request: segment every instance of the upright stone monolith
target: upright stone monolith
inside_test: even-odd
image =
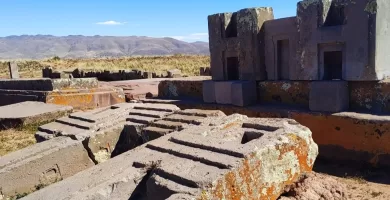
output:
[[[17,64],[15,63],[17,62],[8,62],[9,69],[10,73],[10,78],[12,79],[16,79],[20,78]]]

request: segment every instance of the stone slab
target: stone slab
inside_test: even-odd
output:
[[[256,104],[257,100],[257,95],[256,82],[254,81],[238,81],[240,82],[235,82],[233,83],[231,88],[232,100],[231,100],[233,105],[242,107]]]
[[[76,141],[66,137],[59,137],[46,142],[37,144],[15,152],[6,155],[0,158],[0,182],[1,194],[6,198],[32,192],[39,188],[61,180],[71,176],[94,165],[88,156],[88,152],[84,147],[81,141]]]
[[[310,90],[309,107],[311,111],[326,112],[340,112],[348,110],[349,106],[349,97],[348,82],[344,81],[315,81],[311,83]]]
[[[174,132],[118,156],[103,163],[88,169],[58,183],[47,187],[25,197],[26,200],[37,199],[141,199],[151,197],[156,200],[178,197],[186,199],[232,199],[236,197],[242,199],[275,199],[283,192],[285,187],[297,181],[302,174],[310,172],[318,153],[318,147],[311,138],[311,131],[293,120],[271,119],[249,119],[242,115],[222,116],[206,122],[198,126],[193,126],[178,132]],[[248,132],[246,126],[264,134],[258,137],[248,137]],[[263,127],[273,127],[273,132],[267,133],[271,129]]]
[[[29,79],[0,79],[0,89],[19,90],[25,90],[48,91],[59,90],[74,89],[92,89],[98,87],[98,83],[97,79],[93,78],[88,78],[60,79],[38,78],[33,78]]]
[[[208,81],[203,81],[203,101],[206,103],[215,103],[216,101],[215,86],[215,82],[210,80]]]
[[[219,82],[215,82],[215,93],[216,103],[221,104],[232,104],[232,87],[233,81],[222,81],[224,82],[217,81]]]
[[[31,124],[39,124],[45,122],[52,121],[60,117],[65,116],[71,113],[73,109],[71,106],[64,106],[51,104],[47,104],[42,102],[34,102],[29,101],[25,102],[19,103],[0,107],[0,129],[6,129],[19,127]]]

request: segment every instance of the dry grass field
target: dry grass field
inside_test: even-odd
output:
[[[22,129],[12,129],[0,131],[0,157],[9,153],[22,149],[31,145],[35,144],[36,142],[34,135],[36,133],[37,129],[38,126],[32,126],[30,127],[26,127]]]
[[[134,69],[156,72],[165,71],[171,69],[180,69],[185,75],[192,76],[199,74],[199,68],[209,66],[210,59],[209,56],[187,55],[173,55],[171,56],[159,56],[137,57],[109,58],[83,59],[63,59],[55,58],[44,60],[23,60],[17,61],[19,68],[20,76],[23,78],[33,78],[41,77],[42,75],[41,69],[50,66],[55,70],[73,70],[77,68],[81,69],[96,70],[114,70],[125,69],[129,70]],[[8,69],[4,60],[0,64],[0,78],[8,78]]]

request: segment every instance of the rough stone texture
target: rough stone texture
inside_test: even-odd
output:
[[[73,90],[65,90],[55,91],[47,93],[45,100],[46,103],[49,103],[61,105],[69,105],[78,110],[85,110],[97,108],[101,107],[105,107],[116,104],[125,102],[125,96],[121,88],[105,87],[95,89]]]
[[[207,103],[214,103],[216,102],[215,91],[215,82],[210,80],[211,81],[203,81],[203,87],[202,85],[203,91],[203,101]]]
[[[295,107],[309,108],[310,81],[266,81],[258,83],[258,93],[257,91],[259,102],[263,104],[276,105],[281,105]]]
[[[225,114],[219,111],[215,110],[208,111],[189,109],[190,110],[178,111],[176,107],[176,109],[172,109],[170,113],[164,114],[161,118],[163,119],[150,119],[150,121],[141,121],[138,119],[128,119],[129,122],[126,124],[120,139],[119,138],[120,143],[117,144],[113,156],[116,156],[124,152],[128,151],[141,145],[145,143],[163,136],[168,134],[172,132],[182,130],[192,125],[197,125],[205,121],[207,117],[212,117],[225,116]],[[144,112],[143,116],[152,116]],[[174,110],[175,114],[170,115]]]
[[[90,89],[98,87],[98,83],[97,79],[93,78],[73,79],[53,79],[42,78],[38,79],[19,79],[15,80],[9,79],[4,79],[0,80],[0,89],[19,90],[26,90],[47,91],[59,90],[74,89]]]
[[[26,101],[28,102],[19,103],[0,107],[0,130],[20,127],[32,124],[39,124],[45,122],[52,121],[63,116],[70,114],[73,110],[73,108],[69,106],[61,106],[52,104],[48,104],[41,102],[32,102]]]
[[[274,18],[272,8],[250,8],[240,10],[234,13],[221,13],[208,16],[209,37],[210,39],[209,44],[211,59],[210,67],[211,67],[212,78],[217,81],[228,80],[227,58],[232,57],[237,57],[239,61],[239,65],[238,67],[240,80],[262,80],[266,79],[266,75],[264,53],[264,32],[263,25],[265,21],[270,20]],[[232,33],[230,36],[228,32]]]
[[[390,81],[373,82],[369,82],[365,81],[366,82],[349,82],[350,108],[354,110],[366,112],[381,113],[386,113],[386,114],[390,113],[390,96],[388,95],[390,92]]]
[[[60,118],[54,122],[41,126],[36,134],[36,138],[40,143],[10,154],[0,158],[0,190],[1,194],[7,197],[29,193],[36,189],[71,176],[96,164],[103,163],[113,156],[115,149],[117,154],[124,153],[117,150],[128,148],[127,141],[120,141],[120,139],[126,139],[126,134],[131,130],[126,130],[126,120],[130,121],[148,118],[152,120],[143,123],[144,127],[179,110],[179,108],[173,105],[163,104],[142,104],[140,103],[130,104],[125,103],[112,106],[108,108],[102,108],[91,111],[74,113],[67,117]],[[204,112],[193,112],[189,111],[188,116],[193,113],[217,113],[208,111]]]
[[[221,104],[232,104],[232,95],[235,95],[233,94],[232,93],[232,87],[233,81],[225,81],[221,82],[215,82],[215,95],[216,103]]]
[[[279,200],[337,200],[346,200],[348,199],[345,193],[346,189],[346,186],[335,179],[316,173],[311,173],[303,176],[300,181],[294,184],[294,185],[287,189],[286,194],[282,195]]]
[[[89,78],[79,79],[24,79],[12,80],[10,79],[0,80],[0,106],[23,102],[26,101],[38,101],[55,104],[72,106],[75,109],[91,109],[108,106],[119,103],[125,102],[125,96],[122,89],[111,87],[98,87],[98,81],[94,78]]]
[[[328,112],[339,112],[348,110],[349,106],[349,99],[348,82],[342,81],[315,81],[310,84],[310,90],[309,107],[311,111]]]
[[[299,108],[308,109],[309,105],[310,85],[311,81],[262,81],[257,84],[258,103],[270,105],[281,106],[288,108]],[[352,111],[367,112],[380,114],[381,113],[386,114],[390,113],[390,99],[388,93],[390,93],[390,82],[388,81],[373,82],[369,81],[360,82],[350,81],[348,84],[350,100],[349,99],[350,110]],[[174,83],[181,86],[178,88],[190,88],[195,85],[202,84],[202,80],[187,81],[181,80],[175,80]],[[192,93],[192,99],[203,99],[203,88],[199,88],[202,93]],[[160,85],[160,90],[166,91],[170,81],[166,80],[163,85]],[[182,99],[180,91],[177,97],[170,99]],[[140,88],[144,86],[140,84]],[[167,96],[164,98],[171,98]],[[200,82],[195,84],[194,82]]]
[[[226,105],[210,104],[202,104],[202,102],[168,101],[166,99],[163,103],[174,103],[182,109],[194,108],[198,109],[215,110],[220,110],[229,115],[234,113],[238,113],[253,117],[291,118],[297,121],[301,124],[307,127],[312,131],[314,140],[319,146],[321,152],[320,157],[333,161],[348,162],[352,162],[358,164],[367,164],[375,166],[382,166],[386,167],[390,166],[390,134],[388,134],[390,129],[390,117],[381,115],[355,113],[351,112],[333,113],[335,114],[327,113],[311,112],[307,110],[298,110],[276,106],[261,106],[261,105],[249,107],[234,107]],[[162,103],[162,101],[153,101]]]
[[[8,66],[11,80],[12,79],[18,79],[20,78],[19,73],[19,71],[18,66],[16,62],[8,62]]]
[[[66,137],[60,137],[46,142],[37,144],[15,152],[6,155],[0,158],[0,192],[4,199],[5,198],[32,192],[39,188],[61,180],[71,176],[94,165],[88,156],[88,152],[80,141],[76,141]]]
[[[257,96],[256,81],[237,81],[239,82],[234,82],[231,87],[232,103],[233,105],[240,106],[247,106],[251,105],[256,104],[257,98]]]
[[[203,80],[208,80],[211,78],[209,77],[199,77],[199,78],[192,80],[192,78],[187,79],[165,80],[160,82],[158,86],[158,88],[159,98],[180,99],[192,99],[201,100],[203,92],[202,91],[203,84],[202,83]]]
[[[265,36],[265,59],[267,72],[267,76],[268,80],[295,80],[295,71],[297,62],[296,55],[298,43],[297,18],[295,17],[288,17],[290,18],[285,18],[266,21],[264,24]],[[281,41],[288,41],[287,46],[284,52],[281,52],[277,43]],[[285,61],[281,63],[278,60]],[[278,55],[283,53],[286,55]],[[283,66],[279,65],[283,64]]]
[[[321,80],[323,76],[323,67],[321,58],[321,54],[328,48],[338,48],[343,51],[343,70],[342,79],[351,81],[368,80],[381,80],[386,78],[389,74],[389,70],[386,66],[388,59],[386,47],[389,42],[387,31],[388,33],[389,15],[386,11],[389,7],[389,2],[384,0],[377,0],[373,1],[369,0],[353,1],[346,0],[332,1],[319,0],[319,1],[306,0],[298,3],[298,9],[297,14],[299,38],[297,80]],[[328,17],[328,12],[333,6],[337,7],[344,6],[345,21],[340,26],[326,26],[326,20]]]
[[[53,89],[53,84],[51,79],[47,79],[43,78],[41,79],[16,79],[18,80],[10,79],[1,79],[0,82],[0,89],[4,90],[8,89],[9,90],[27,90],[46,91],[52,91]]]
[[[240,115],[213,118],[208,118],[198,126],[192,126],[180,132],[175,132],[148,143],[140,147],[127,152],[108,161],[77,174],[56,184],[49,186],[24,198],[25,199],[147,199],[211,199],[277,199],[287,185],[294,183],[303,173],[310,172],[318,152],[317,146],[311,138],[311,131],[292,120],[272,119],[250,119]],[[105,173],[108,169],[112,173]]]
[[[76,69],[72,71],[64,72],[53,72],[52,68],[48,67],[42,69],[42,77],[56,79],[61,78],[62,74],[68,78],[71,76],[75,78],[96,78],[100,81],[113,81],[130,80],[152,78],[168,78],[168,72],[162,72],[161,74],[157,74],[154,72],[148,72],[146,75],[145,72],[141,70],[130,70],[124,69],[116,71],[110,70],[98,70]]]

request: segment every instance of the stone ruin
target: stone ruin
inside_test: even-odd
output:
[[[204,82],[204,101],[211,103],[230,104],[240,106],[253,105],[256,101],[256,81],[275,81],[279,80],[302,81],[311,81],[310,102],[310,109],[314,111],[335,112],[345,111],[349,109],[349,97],[348,88],[351,83],[360,81],[375,82],[389,78],[390,73],[389,58],[387,49],[390,39],[387,28],[390,24],[390,18],[387,14],[390,4],[385,0],[361,0],[357,1],[343,0],[305,0],[298,3],[297,16],[275,20],[272,8],[255,8],[245,9],[232,13],[222,13],[208,16],[211,60],[212,81]]]
[[[284,191],[285,187],[295,182],[304,174],[311,171],[319,149],[312,139],[310,130],[293,120],[285,119],[271,119],[251,118],[237,114],[227,116],[220,111],[212,110],[180,109],[176,106],[168,104],[126,103],[86,112],[77,112],[40,127],[36,135],[38,144],[4,156],[0,160],[0,191],[4,198],[27,195],[24,199],[195,199],[276,199]]]
[[[0,106],[27,101],[34,101],[57,104],[60,105],[67,105],[71,106],[75,109],[90,109],[112,105],[125,102],[125,96],[121,88],[117,88],[105,86],[103,87],[99,86],[99,83],[96,78],[77,79],[79,78],[71,79],[56,79],[40,78],[38,79],[0,79]]]
[[[385,31],[388,21],[385,14],[389,4],[384,0],[364,0],[353,3],[347,0],[306,0],[298,3],[297,17],[274,19],[271,8],[244,9],[234,13],[217,14],[209,16],[209,24],[212,80],[167,80],[160,83],[158,91],[160,98],[167,97],[171,99],[146,99],[141,102],[115,104],[92,110],[67,113],[56,118],[53,122],[41,125],[35,135],[37,144],[7,155],[0,157],[0,199],[19,198],[35,200],[42,199],[183,199],[290,199],[283,194],[288,188],[292,193],[316,191],[311,185],[315,179],[330,179],[311,172],[317,157],[354,163],[367,163],[380,166],[390,166],[389,136],[390,125],[388,95],[390,83],[378,81],[387,78],[383,45],[387,44]],[[326,199],[346,199],[337,182],[331,180]],[[363,107],[367,113],[341,112]],[[57,84],[55,80],[43,79],[52,81],[47,88],[55,89]],[[355,30],[363,30],[362,34],[351,34]],[[318,199],[325,198],[325,194],[317,194]],[[22,105],[11,105],[8,110]],[[34,116],[40,116],[44,114],[34,112]],[[31,88],[38,83],[32,81]]]
[[[163,78],[177,78],[182,77],[182,73],[179,69],[174,69],[159,73],[140,70],[120,70],[116,71],[110,70],[88,70],[76,69],[72,71],[54,71],[51,67],[47,67],[42,70],[42,77],[45,78],[57,79],[62,78],[96,78],[100,81],[110,81],[131,80],[140,79]]]

